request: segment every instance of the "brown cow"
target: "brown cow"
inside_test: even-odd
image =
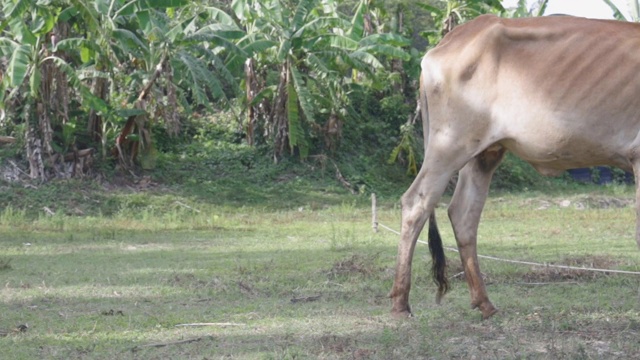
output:
[[[562,16],[522,19],[504,19],[487,14],[456,28],[445,36],[438,46],[428,52],[422,61],[420,96],[425,142],[425,158],[421,169],[414,182],[402,197],[402,225],[394,284],[390,294],[394,315],[410,315],[409,296],[411,281],[411,263],[417,239],[428,218],[434,277],[438,284],[437,302],[448,288],[444,271],[445,259],[433,211],[453,174],[459,170],[459,180],[448,210],[470,291],[472,308],[479,308],[484,319],[498,311],[489,300],[480,272],[476,249],[477,230],[492,176],[507,150],[523,159],[544,175],[558,175],[567,169],[600,165],[610,165],[634,172],[637,184],[640,174],[640,24]],[[640,214],[640,190],[636,190],[637,213]],[[636,238],[640,246],[640,221],[638,221]]]

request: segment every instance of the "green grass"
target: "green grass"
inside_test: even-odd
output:
[[[140,192],[119,190],[107,195],[94,189],[65,195],[69,201],[33,204],[31,211],[18,204],[0,211],[0,335],[1,358],[13,359],[190,359],[283,359],[544,358],[636,358],[640,352],[640,276],[563,271],[480,260],[491,299],[501,311],[489,321],[481,321],[479,312],[469,310],[469,297],[464,280],[453,279],[453,289],[438,307],[434,302],[435,287],[428,275],[429,259],[427,247],[419,244],[414,261],[414,284],[410,299],[416,317],[408,320],[394,320],[389,316],[390,304],[386,296],[392,285],[398,236],[388,232],[371,233],[369,199],[336,191],[301,191],[294,199],[284,198],[243,206],[233,202],[206,201],[171,188],[157,188]],[[634,238],[635,214],[631,202],[634,190],[623,187],[582,188],[567,195],[530,192],[523,195],[496,193],[488,201],[480,228],[479,253],[514,259],[640,271],[640,255]],[[398,202],[381,200],[379,221],[397,230],[400,222]],[[456,246],[443,208],[437,211],[446,245]],[[448,252],[451,276],[459,271],[457,254]],[[36,209],[44,206],[59,210],[51,217]],[[196,323],[213,323],[208,326],[175,326]],[[20,325],[28,325],[26,331],[12,331]],[[70,211],[75,205],[83,214]]]

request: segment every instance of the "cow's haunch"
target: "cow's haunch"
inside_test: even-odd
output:
[[[498,311],[489,300],[480,272],[476,249],[478,225],[493,174],[507,151],[511,151],[545,175],[557,175],[567,169],[600,165],[610,165],[634,172],[637,185],[640,174],[640,57],[640,24],[562,16],[522,19],[503,19],[486,14],[456,28],[425,56],[421,63],[420,95],[425,141],[425,156],[420,172],[402,198],[402,225],[394,283],[391,292],[392,312],[397,315],[410,315],[409,296],[411,281],[411,264],[417,239],[427,220],[431,218],[429,232],[434,278],[438,286],[438,301],[448,288],[444,271],[446,264],[433,212],[451,177],[459,170],[458,182],[448,212],[453,228],[470,292],[472,307],[480,310],[486,319]],[[636,190],[636,209],[640,215],[640,190]],[[636,238],[640,246],[640,219],[636,224]]]

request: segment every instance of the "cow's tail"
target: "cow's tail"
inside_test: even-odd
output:
[[[440,303],[442,297],[446,294],[449,289],[449,285],[446,274],[446,259],[442,242],[435,217],[435,208],[429,218],[428,240],[429,248],[432,258],[432,274],[434,281],[438,287],[436,298],[436,303]],[[424,144],[426,149],[429,137],[429,121],[426,85],[424,76],[428,73],[423,65],[423,71],[420,80],[419,103],[423,125]]]
[[[437,284],[438,288],[436,296],[436,303],[439,304],[442,298],[449,290],[449,285],[446,274],[446,257],[445,255],[441,237],[438,229],[434,211],[429,218],[428,241],[430,251],[432,259],[432,275],[435,283]]]

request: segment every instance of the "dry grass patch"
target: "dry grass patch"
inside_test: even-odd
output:
[[[575,267],[582,267],[586,269],[569,269],[550,267],[537,267],[530,270],[522,276],[522,282],[529,283],[535,284],[540,283],[569,282],[574,282],[587,281],[609,276],[611,273],[596,271],[591,271],[587,269],[607,269],[614,270],[621,262],[608,255],[593,255],[589,256],[566,257],[559,261],[558,264]]]
[[[380,272],[384,272],[384,269],[380,269],[376,262],[380,254],[375,254],[366,256],[358,254],[355,254],[347,258],[336,262],[328,272],[329,278],[334,278],[341,275],[360,275],[368,277]]]

